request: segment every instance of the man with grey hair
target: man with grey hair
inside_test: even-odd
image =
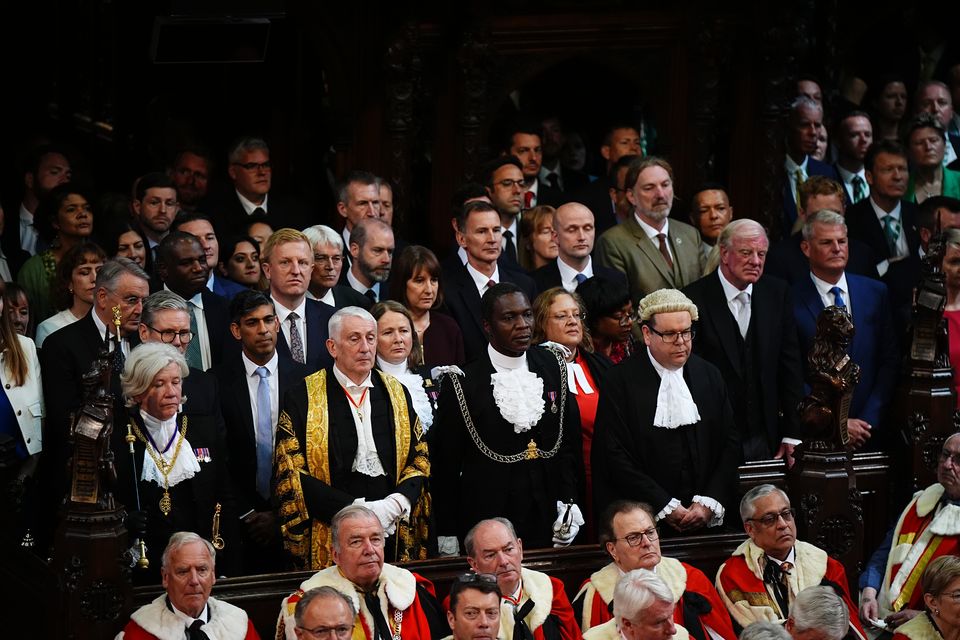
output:
[[[105,261],[97,276],[94,303],[89,313],[79,320],[51,334],[46,340],[40,354],[47,414],[44,448],[46,452],[57,452],[64,460],[68,456],[67,435],[70,424],[69,415],[80,407],[82,399],[81,379],[103,348],[114,353],[114,391],[119,392],[119,376],[125,358],[130,352],[130,341],[137,334],[142,312],[142,303],[149,293],[148,276],[137,264],[126,258],[116,258]]]
[[[349,248],[352,264],[346,276],[346,280],[350,287],[370,300],[371,305],[386,298],[388,282],[395,246],[393,230],[387,223],[378,218],[368,218],[360,221],[353,227]]]
[[[687,630],[674,622],[674,614],[675,604],[672,592],[665,582],[654,572],[646,569],[635,569],[622,575],[616,584],[613,597],[613,618],[601,625],[590,629],[583,637],[587,640],[612,640],[622,638],[628,640],[686,640],[690,637]]]
[[[662,528],[665,534],[698,532],[724,524],[727,506],[733,499],[741,449],[739,432],[728,400],[725,381],[717,367],[692,352],[695,333],[693,322],[699,318],[697,305],[676,289],[661,289],[639,300],[639,316],[646,353],[640,353],[608,371],[598,406],[591,454],[596,512],[600,512],[616,499],[640,500],[652,506],[657,523],[665,522],[671,529]]]
[[[259,636],[244,610],[236,606],[211,596],[211,590],[216,581],[215,562],[216,553],[212,544],[195,533],[180,531],[171,535],[162,557],[161,577],[165,592],[149,603],[136,610],[123,630],[117,635],[116,640],[138,640],[180,638],[195,640],[214,638],[221,640],[258,640]]]
[[[798,593],[790,609],[790,614],[785,624],[785,628],[794,640],[843,640],[849,629],[850,612],[843,601],[830,586],[818,585],[807,587]]]
[[[951,92],[945,83],[938,80],[927,80],[919,84],[915,92],[915,99],[914,104],[915,114],[925,112],[935,116],[944,127],[947,134],[943,163],[945,167],[957,160],[960,149],[960,119],[955,112]]]
[[[848,257],[847,228],[844,217],[833,211],[823,210],[809,216],[803,228],[802,250],[809,262],[809,277],[799,279],[793,286],[793,312],[799,332],[801,353],[809,353],[815,336],[817,319],[824,308],[833,305],[844,307],[853,320],[856,330],[849,349],[850,358],[860,367],[861,377],[853,392],[847,425],[854,447],[862,449],[870,440],[871,448],[884,448],[882,420],[895,385],[898,367],[897,337],[886,285],[873,279],[846,272]]]
[[[297,640],[310,640],[327,637],[332,632],[335,638],[349,638],[352,634],[356,612],[351,599],[333,587],[325,586],[311,588],[301,596],[295,607],[294,618],[296,624],[295,631]]]
[[[230,146],[227,157],[227,169],[230,185],[222,192],[213,194],[199,205],[198,209],[216,215],[219,229],[240,233],[248,216],[265,216],[272,228],[292,227],[301,228],[308,223],[309,214],[301,204],[272,191],[272,176],[271,153],[267,142],[261,138],[247,136],[236,139]]]
[[[542,638],[546,640],[571,640],[579,637],[580,633],[571,604],[566,594],[562,581],[555,577],[523,567],[523,545],[509,519],[499,517],[480,521],[467,532],[464,541],[468,564],[478,574],[495,575],[501,593],[500,614],[500,629],[503,637]]]
[[[791,634],[780,624],[764,621],[759,621],[750,624],[740,633],[739,640],[791,640]]]
[[[380,218],[380,181],[375,175],[367,171],[355,170],[348,173],[337,185],[337,212],[344,220],[344,228],[342,234],[344,248],[349,248],[353,229],[363,218]]]
[[[383,561],[385,550],[389,545],[378,515],[362,504],[350,504],[334,514],[326,532],[334,565],[322,569],[303,582],[298,590],[282,601],[275,637],[296,640],[303,637],[296,629],[307,630],[324,624],[307,620],[307,610],[319,611],[308,602],[318,597],[336,602],[338,595],[348,601],[352,610],[358,612],[356,618],[350,617],[351,634],[337,634],[337,638],[358,637],[385,640],[398,637],[404,640],[440,638],[445,635],[446,623],[431,581],[417,574]],[[328,628],[342,626],[330,620],[324,625]]]
[[[718,236],[720,263],[717,270],[685,288],[684,292],[697,306],[701,314],[694,351],[719,369],[725,381],[736,422],[741,426],[742,449],[744,461],[785,458],[791,466],[794,446],[800,443],[801,428],[795,410],[803,391],[802,367],[789,287],[782,280],[763,276],[769,242],[763,226],[751,219],[738,219],[729,223]]]
[[[838,593],[848,611],[850,630],[862,639],[866,636],[856,616],[857,610],[849,595],[847,578],[842,564],[814,545],[796,539],[795,513],[786,494],[781,489],[765,483],[748,491],[740,502],[740,515],[749,539],[738,547],[717,573],[716,586],[734,621],[743,628],[756,621],[784,622],[799,594],[809,586],[826,585]]]
[[[431,514],[428,482],[430,463],[424,431],[405,388],[397,379],[374,369],[377,344],[377,323],[368,312],[357,307],[347,307],[334,313],[329,322],[326,345],[335,363],[311,375],[286,392],[278,422],[274,473],[284,545],[299,568],[322,569],[330,564],[330,520],[340,509],[353,503],[364,504],[375,513],[390,538],[389,553],[391,560],[425,559]]]
[[[341,235],[326,225],[314,225],[303,230],[303,234],[309,239],[314,255],[314,265],[309,286],[306,294],[307,298],[321,302],[336,309],[348,306],[357,306],[368,309],[372,306],[369,298],[357,292],[351,287],[339,284],[344,264],[344,244]]]
[[[823,127],[824,114],[822,105],[808,97],[800,95],[792,102],[788,114],[786,133],[786,156],[784,161],[785,179],[783,190],[783,228],[789,231],[797,217],[800,185],[811,176],[818,175],[826,176],[834,180],[839,180],[833,167],[812,157],[816,149],[818,134]]]

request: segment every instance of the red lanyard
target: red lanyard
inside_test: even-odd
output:
[[[359,402],[354,401],[352,396],[345,387],[341,385],[343,391],[351,405],[355,408],[358,419],[362,422],[363,418],[362,410],[361,406],[363,403],[369,387],[365,387],[360,397]]]

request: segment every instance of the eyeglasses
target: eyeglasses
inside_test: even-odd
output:
[[[791,508],[787,508],[779,512],[767,514],[759,518],[750,518],[746,520],[759,523],[762,526],[767,528],[773,526],[781,518],[788,523],[793,521],[795,514],[795,509]]]
[[[673,331],[661,332],[648,325],[649,330],[660,337],[664,343],[677,343],[678,341],[689,342],[694,338],[696,333],[693,328],[681,331]]]
[[[523,179],[505,179],[495,183],[495,184],[505,189],[511,189],[518,186],[521,190],[527,190],[527,186]]]
[[[607,316],[605,316],[616,321],[622,327],[627,326],[634,322],[638,321],[638,315],[635,311],[628,314],[619,313]]]
[[[565,323],[572,318],[573,319],[579,322],[584,321],[584,314],[577,312],[570,313],[566,312],[562,313],[553,314],[550,316],[553,320],[558,322]]]
[[[341,639],[351,637],[353,630],[353,626],[342,625],[332,627],[318,627],[313,629],[309,629],[300,626],[296,627],[300,631],[313,638],[322,639],[336,638]]]
[[[182,330],[178,331],[174,330],[159,330],[154,327],[144,323],[150,330],[159,334],[162,342],[167,343],[172,343],[178,336],[181,344],[185,344],[191,341],[193,335],[190,330]]]
[[[259,163],[254,162],[240,163],[231,163],[234,165],[242,168],[247,171],[257,171],[262,170],[266,171],[271,169],[271,162],[269,161]]]
[[[645,536],[649,542],[657,541],[659,535],[657,527],[651,527],[651,528],[643,531],[630,533],[622,538],[615,538],[615,540],[625,540],[629,546],[636,547],[640,545],[644,536]]]
[[[954,603],[960,602],[960,591],[954,591],[956,592],[941,594],[942,596],[950,598]]]
[[[461,574],[457,576],[456,581],[463,584],[471,584],[480,583],[497,584],[497,580],[495,574],[486,573],[466,572],[468,573]]]
[[[939,461],[941,464],[945,463],[949,460],[954,467],[960,467],[960,453],[954,453],[944,450],[942,450],[939,455]]]

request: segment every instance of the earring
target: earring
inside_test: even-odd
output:
[[[68,290],[70,294],[73,294],[74,292],[72,285]]]
[[[934,615],[939,617],[940,615],[940,611],[939,609],[935,609],[934,611]]]

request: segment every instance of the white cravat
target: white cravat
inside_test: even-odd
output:
[[[578,387],[583,390],[585,395],[592,395],[594,391],[590,384],[586,374],[583,369],[582,365],[576,362],[567,362],[568,376],[568,387],[571,393],[578,394]]]
[[[377,355],[377,365],[380,370],[396,378],[407,389],[411,396],[411,400],[415,412],[419,418],[424,431],[427,432],[432,425],[433,419],[433,408],[423,387],[424,383],[423,377],[407,367],[406,361],[399,364],[392,364]]]
[[[200,466],[189,441],[184,437],[172,467],[165,480],[151,455],[144,451],[141,480],[155,482],[160,488],[171,487],[183,481],[191,478],[200,471]],[[177,450],[177,444],[176,440],[179,436],[174,437],[176,430],[176,415],[170,419],[162,421],[141,410],[140,414],[146,431],[154,445],[154,451],[165,463],[169,464]],[[175,438],[165,453],[163,450],[171,440]]]
[[[700,421],[700,415],[697,407],[683,376],[683,367],[676,369],[667,369],[657,362],[648,348],[648,356],[653,366],[661,378],[661,382],[658,393],[656,413],[654,419],[654,426],[670,429],[685,425],[695,424]]]
[[[369,390],[373,385],[370,374],[358,385],[353,382],[334,365],[333,372],[338,382],[349,396],[350,412],[354,422],[358,438],[357,449],[351,469],[370,477],[377,477],[386,475],[379,458],[372,430],[371,409],[372,405]],[[359,415],[354,403],[359,404]],[[363,393],[366,387],[367,393]]]
[[[528,368],[526,353],[516,357],[504,355],[488,344],[488,354],[496,371],[491,377],[494,399],[503,418],[513,425],[516,434],[528,431],[540,421],[546,404],[543,398],[543,380]]]

